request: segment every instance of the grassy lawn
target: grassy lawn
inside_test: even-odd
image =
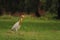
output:
[[[13,25],[18,19],[18,17],[0,17],[0,40],[60,40],[60,21],[59,20],[55,20],[46,18],[37,18],[33,17],[31,18],[32,17],[27,17],[25,18],[19,31],[17,32],[10,32],[10,30]]]

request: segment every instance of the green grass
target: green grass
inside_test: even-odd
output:
[[[42,17],[40,18],[31,17],[29,16],[25,18],[22,24],[21,29],[17,32],[10,32],[10,30],[13,25],[18,19],[18,17],[12,17],[6,18],[2,16],[1,18],[0,16],[0,40],[60,40],[60,21],[59,20],[55,20],[47,18]]]

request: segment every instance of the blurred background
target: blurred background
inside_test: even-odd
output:
[[[60,19],[59,21],[60,17],[60,0],[0,0],[0,40],[60,40]],[[19,17],[24,14],[25,16],[23,17],[25,17],[22,22],[21,27],[18,32],[10,32],[10,30],[15,23],[20,19]]]
[[[60,9],[60,7],[59,3],[60,5],[59,0],[0,0],[0,16],[5,15],[18,16],[20,16],[22,14],[26,14],[31,15],[37,17],[39,17],[47,15],[47,14],[53,16],[54,14],[54,18],[60,19],[60,11],[59,13]]]

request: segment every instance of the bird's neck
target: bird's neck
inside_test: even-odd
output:
[[[20,18],[19,20],[19,24],[22,24],[23,18]]]

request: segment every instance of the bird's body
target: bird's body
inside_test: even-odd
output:
[[[21,25],[19,23],[19,21],[15,23],[12,28],[13,31],[18,31],[16,30],[20,29]]]
[[[22,21],[24,16],[22,15],[20,19],[18,19],[20,20],[16,22],[11,29],[13,31],[18,31],[20,29]]]

